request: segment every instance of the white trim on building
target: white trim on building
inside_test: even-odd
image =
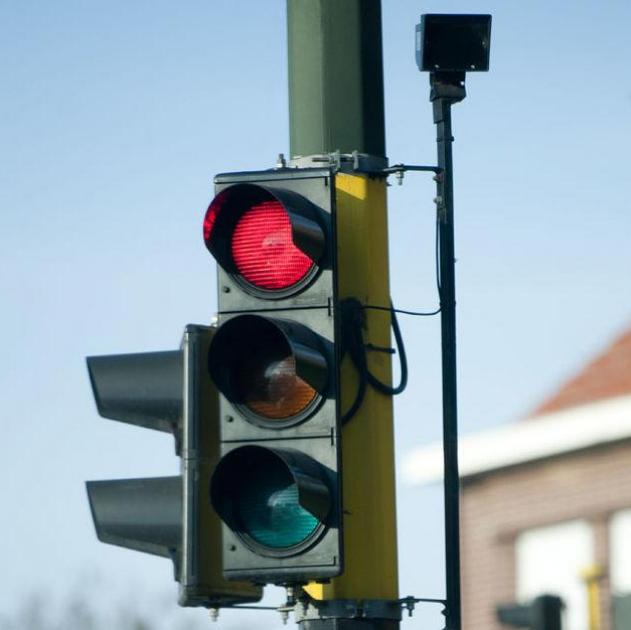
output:
[[[470,435],[459,439],[459,469],[462,478],[515,465],[631,438],[631,395],[625,395],[567,409]],[[408,484],[417,485],[443,480],[443,456],[441,443],[435,443],[413,450],[404,456],[400,471],[402,480]]]

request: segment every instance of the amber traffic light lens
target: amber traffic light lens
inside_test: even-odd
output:
[[[328,380],[328,363],[323,351],[325,347],[321,339],[311,330],[294,321],[274,319],[252,314],[240,314],[229,319],[218,328],[209,347],[209,369],[211,377],[219,389],[240,411],[248,422],[277,429],[283,428],[302,421],[311,416],[326,396]]]
[[[252,357],[244,362],[243,368],[239,372],[239,379],[238,388],[240,397],[248,408],[254,413],[265,418],[282,420],[299,414],[309,406],[317,396],[317,391],[297,375],[295,358],[291,355],[275,358],[267,356]]]

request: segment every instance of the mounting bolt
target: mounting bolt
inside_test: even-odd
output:
[[[296,602],[296,592],[294,587],[292,586],[287,586],[286,589],[286,593],[287,605],[290,606],[295,604]]]
[[[412,597],[408,597],[403,602],[408,612],[408,617],[412,617],[414,609],[415,609],[415,602],[413,598]]]

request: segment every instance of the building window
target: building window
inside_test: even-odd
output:
[[[610,587],[611,585],[614,630],[628,630],[631,626],[631,508],[614,513],[610,523]]]
[[[588,606],[587,593],[581,575],[582,571],[594,563],[594,545],[592,529],[586,521],[576,520],[554,525],[527,530],[518,535],[515,546],[516,560],[516,596],[521,601],[528,601],[541,594],[550,594],[560,596],[565,603],[564,622],[564,630],[585,630],[588,626]]]

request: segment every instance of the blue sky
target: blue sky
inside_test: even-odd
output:
[[[214,265],[200,238],[203,215],[212,194],[212,175],[221,171],[267,168],[288,148],[285,7],[284,1],[91,1],[0,1],[0,236],[1,343],[0,379],[5,444],[0,493],[6,503],[0,529],[5,570],[0,581],[0,614],[34,591],[45,592],[58,602],[81,586],[126,602],[138,588],[142,602],[163,599],[161,621],[186,619],[177,608],[168,562],[96,543],[82,481],[86,480],[170,474],[178,469],[169,437],[97,418],[83,361],[86,355],[176,348],[186,322],[207,323],[216,309]],[[631,5],[625,0],[556,2],[383,0],[387,148],[391,163],[434,164],[435,146],[427,77],[414,64],[414,26],[421,12],[487,12],[493,14],[491,72],[468,77],[468,98],[454,108],[456,228],[460,420],[463,433],[519,419],[631,321],[631,226],[628,142],[631,137],[631,81],[629,77]],[[398,307],[425,309],[435,306],[433,184],[426,175],[411,175],[389,195],[392,297]],[[397,455],[440,436],[439,321],[405,317],[401,321],[409,356],[411,385],[396,401]],[[443,593],[440,489],[399,487],[401,593],[433,598]],[[405,628],[440,627],[440,617],[429,610],[404,623]],[[225,628],[241,620],[237,613],[225,614]],[[204,620],[204,612],[192,611],[193,619]]]

